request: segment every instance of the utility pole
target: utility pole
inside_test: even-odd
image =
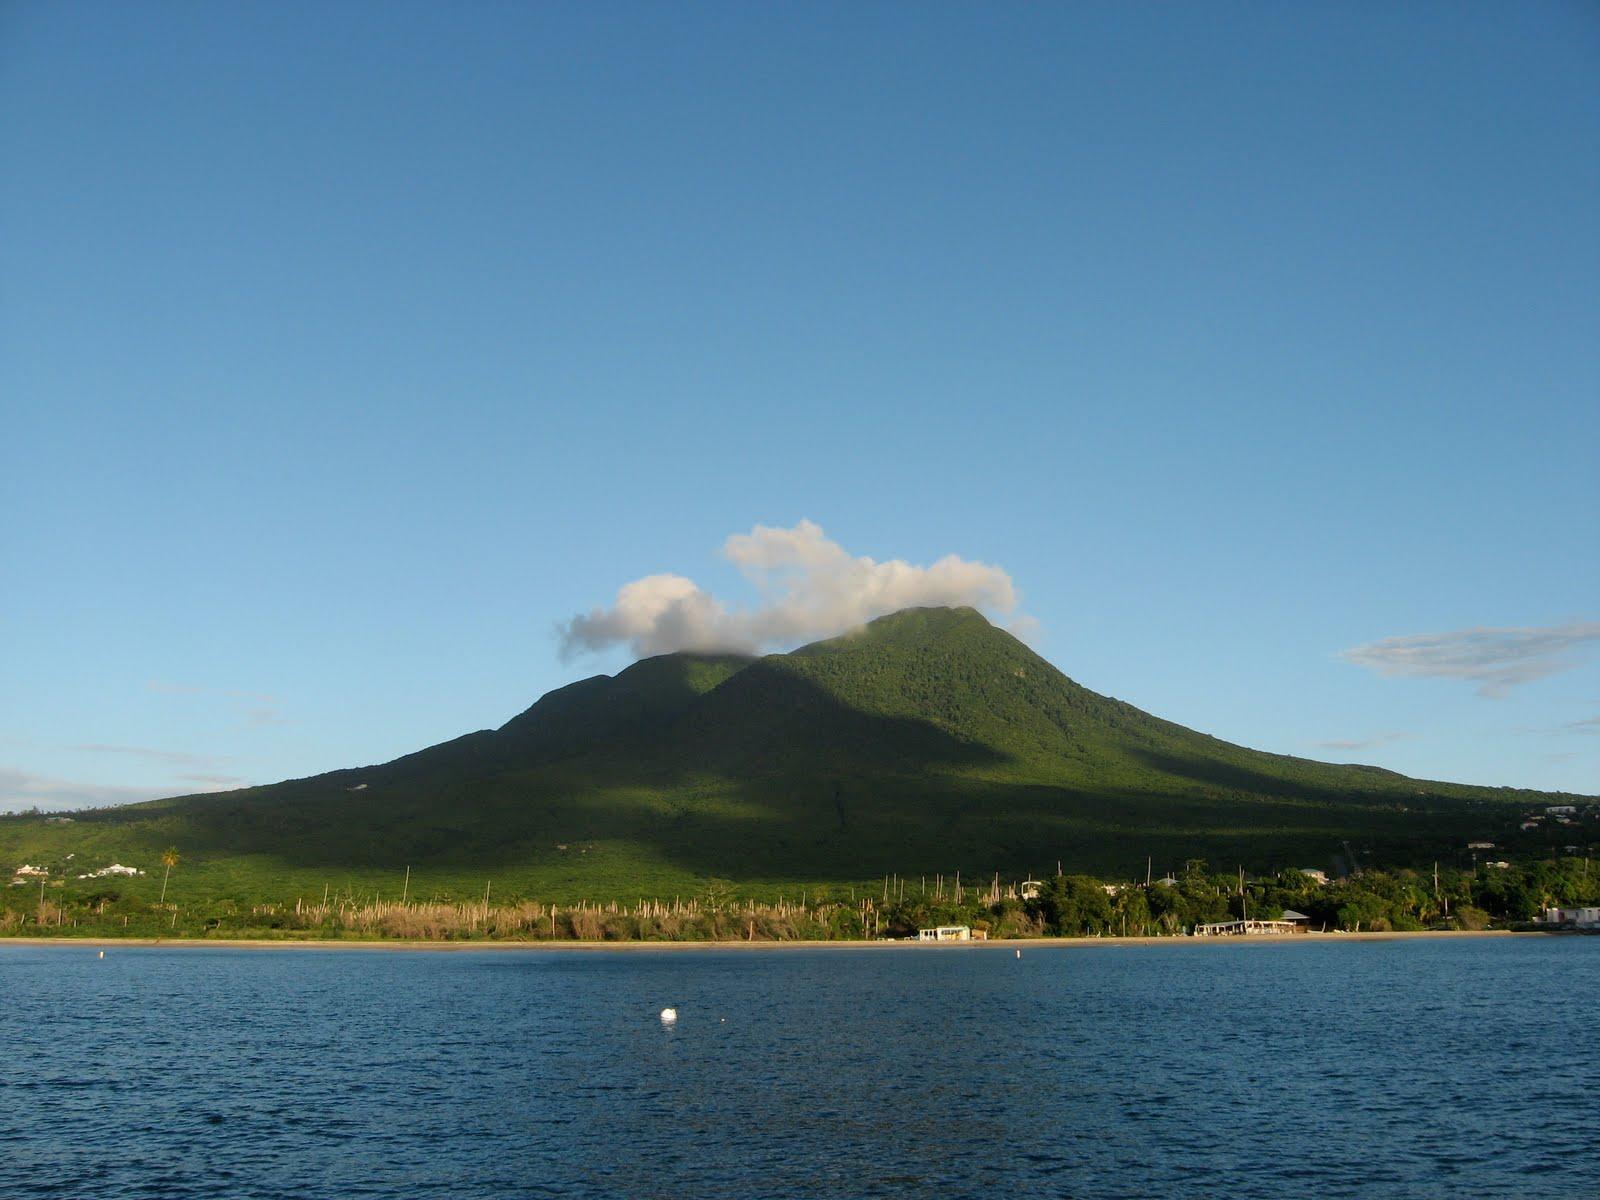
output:
[[[403,887],[401,904],[404,905],[407,901],[409,889],[409,881],[410,869],[408,864],[405,869],[405,881]]]

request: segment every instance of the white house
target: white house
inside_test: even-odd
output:
[[[1305,931],[1305,927],[1288,920],[1266,920],[1245,919],[1224,922],[1195,924],[1192,936],[1201,937],[1232,936],[1272,936],[1292,934]]]
[[[1588,930],[1600,930],[1600,907],[1580,907],[1576,908],[1548,908],[1543,911],[1542,924]]]
[[[1305,876],[1314,883],[1320,886],[1325,886],[1328,882],[1328,877],[1326,872],[1322,870],[1314,868],[1299,868],[1298,873]]]
[[[142,870],[117,863],[113,863],[103,868],[83,874],[78,875],[77,879],[87,879],[114,876],[137,876],[145,874]]]
[[[918,940],[924,942],[972,941],[972,933],[969,926],[941,926],[939,927],[922,929],[918,930]]]

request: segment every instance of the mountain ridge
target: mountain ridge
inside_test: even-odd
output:
[[[1413,779],[1372,766],[1331,764],[1230,744],[1085,688],[972,609],[909,609],[787,653],[758,656],[683,653],[657,656],[550,691],[496,729],[476,731],[389,761],[232,792],[180,797],[78,815],[73,836],[150,854],[158,842],[182,843],[209,863],[246,859],[274,864],[290,877],[420,866],[446,877],[477,870],[555,891],[631,895],[655,881],[860,880],[885,872],[1031,870],[1059,860],[1085,870],[1128,872],[1152,858],[1170,862],[1200,857],[1263,867],[1327,862],[1353,841],[1383,861],[1417,864],[1507,825],[1515,810],[1550,795]],[[0,845],[25,854],[42,839],[15,836],[27,822],[4,822]]]

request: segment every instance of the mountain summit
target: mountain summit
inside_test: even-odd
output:
[[[761,658],[683,653],[659,656],[555,690],[498,729],[482,731],[379,765],[228,793],[187,797],[83,814],[71,828],[111,845],[183,843],[198,857],[273,861],[290,873],[428,867],[448,873],[492,872],[553,893],[637,895],[713,877],[765,882],[859,880],[884,874],[1028,872],[1055,866],[1126,873],[1196,857],[1257,867],[1325,864],[1351,840],[1387,863],[1428,861],[1505,820],[1514,805],[1538,802],[1541,794],[1418,781],[1372,767],[1334,765],[1246,749],[1173,724],[1083,687],[971,608],[900,611],[843,636]]]

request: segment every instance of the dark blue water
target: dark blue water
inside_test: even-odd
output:
[[[397,953],[134,948],[0,947],[0,1197],[673,1197],[1044,1196],[1600,1196],[1600,1043],[1593,1020],[1600,989],[1600,938],[1063,948],[994,947],[745,951]],[[656,1016],[670,1003],[681,1016],[669,1029]]]

